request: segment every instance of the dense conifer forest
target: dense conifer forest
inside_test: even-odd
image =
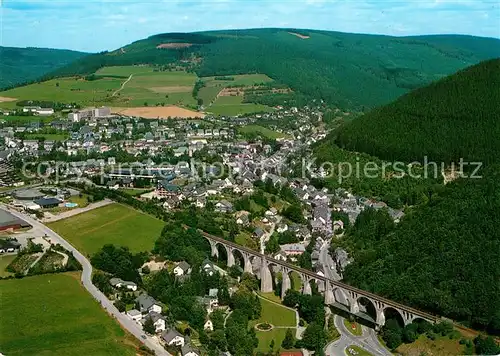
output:
[[[498,335],[500,331],[500,233],[500,166],[488,168],[483,179],[461,179],[446,186],[427,203],[409,211],[398,226],[393,225],[389,216],[372,211],[362,213],[355,224],[350,240],[354,253],[354,263],[346,270],[347,282],[359,287],[440,315],[450,317],[474,327],[487,330]]]
[[[340,152],[349,159],[360,154],[363,162],[369,159],[376,162],[380,159],[408,162],[428,156],[435,161],[458,161],[462,156],[465,160],[484,162],[477,178],[463,177],[445,185],[438,181],[427,184],[422,180],[414,179],[413,187],[425,198],[412,202],[403,200],[406,216],[396,225],[385,211],[365,210],[348,230],[345,240],[338,242],[353,253],[354,263],[348,266],[345,275],[346,281],[356,286],[436,314],[453,318],[467,325],[500,335],[500,200],[500,109],[500,59],[484,62],[404,96],[393,103],[346,123],[333,135],[316,147],[316,155],[323,159],[338,157]],[[351,188],[373,196],[388,190],[404,198],[405,188],[392,179],[386,180],[364,178],[350,184]],[[355,154],[347,150],[362,152]]]
[[[88,54],[79,52],[65,50],[34,48],[22,48],[0,47],[0,89],[4,89],[16,85],[34,80],[48,73],[73,62]]]
[[[414,91],[402,97],[395,102],[377,109],[341,127],[333,141],[341,147],[351,150],[364,152],[388,160],[417,161],[422,162],[425,156],[434,161],[457,162],[462,158],[466,161],[478,161],[489,163],[500,161],[500,101],[500,59],[493,59],[466,69],[423,88]]]

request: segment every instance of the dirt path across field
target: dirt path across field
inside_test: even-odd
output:
[[[18,100],[15,98],[5,97],[1,97],[0,95],[0,103],[3,102],[10,102]]]
[[[125,85],[132,79],[133,75],[132,73],[127,80],[123,83],[122,83],[121,87],[112,94],[112,97],[116,96],[120,91],[124,89]]]

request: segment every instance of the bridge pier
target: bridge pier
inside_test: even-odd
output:
[[[250,257],[249,255],[243,255],[244,257],[244,272],[247,273],[253,274],[253,268]]]
[[[350,312],[351,314],[355,314],[359,313],[359,305],[356,299],[351,299],[350,302]]]
[[[385,324],[385,315],[383,310],[377,308],[376,313],[377,311],[376,324],[381,327]]]
[[[227,266],[230,267],[235,264],[235,258],[234,254],[235,250],[239,251],[243,256],[244,264],[243,268],[245,273],[254,273],[254,266],[260,265],[259,275],[261,284],[260,288],[262,292],[269,293],[273,291],[273,280],[271,266],[278,266],[281,270],[283,274],[282,297],[284,297],[287,290],[291,288],[290,272],[294,271],[299,274],[303,285],[302,294],[312,294],[312,289],[309,281],[315,280],[319,290],[324,290],[324,301],[326,305],[332,304],[337,302],[347,307],[351,314],[359,314],[360,310],[364,311],[364,307],[357,301],[362,297],[366,298],[374,306],[376,315],[375,320],[377,328],[383,325],[386,321],[384,311],[389,307],[399,312],[403,319],[405,325],[409,324],[416,318],[420,318],[432,322],[437,322],[439,319],[432,315],[422,312],[417,311],[399,303],[389,301],[372,293],[362,291],[344,284],[299,268],[284,262],[269,258],[259,253],[220,238],[200,231],[201,234],[210,242],[211,254],[214,257],[220,258],[220,254],[217,248],[218,244],[224,246],[228,255],[227,260]],[[185,224],[183,228],[188,228]]]
[[[324,298],[324,302],[327,306],[328,305],[334,304],[335,300],[335,299],[332,288],[330,284],[331,283],[326,282],[325,285]]]
[[[291,289],[291,281],[289,276],[287,272],[283,270],[282,275],[282,282],[281,295],[281,299],[283,300],[288,290]]]
[[[411,324],[416,317],[411,313],[410,312],[402,311],[398,310],[401,314],[403,317],[404,322],[405,326]]]
[[[209,240],[208,240],[210,244],[211,248],[211,256],[218,258],[219,257],[219,253],[217,247],[217,243],[213,241]]]
[[[265,258],[262,258],[260,273],[261,279],[261,292],[264,293],[269,293],[273,292],[272,274],[271,273],[268,266],[267,262]]]
[[[306,278],[304,284],[303,282],[303,286],[302,293],[305,295],[311,295],[312,293],[311,287],[310,285],[310,281],[307,279]]]
[[[233,253],[233,249],[231,248],[226,248],[227,252],[227,267],[232,267],[235,263],[235,259]]]

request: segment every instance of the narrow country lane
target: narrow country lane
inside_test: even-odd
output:
[[[47,235],[53,243],[58,243],[63,246],[66,250],[70,251],[82,266],[83,269],[81,277],[81,281],[86,290],[98,301],[100,302],[101,306],[121,324],[121,326],[134,336],[147,347],[154,351],[158,355],[164,355],[171,356],[156,340],[151,337],[147,336],[139,325],[125,315],[119,312],[118,310],[107,297],[92,284],[92,266],[85,256],[59,235],[41,223],[35,220],[28,215],[19,212],[9,208],[2,204],[1,209],[8,211],[13,215],[27,222]],[[145,334],[146,339],[142,338]]]

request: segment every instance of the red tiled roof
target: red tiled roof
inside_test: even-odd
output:
[[[286,352],[282,352],[281,351],[280,356],[303,356],[303,353],[300,351],[287,351]]]

